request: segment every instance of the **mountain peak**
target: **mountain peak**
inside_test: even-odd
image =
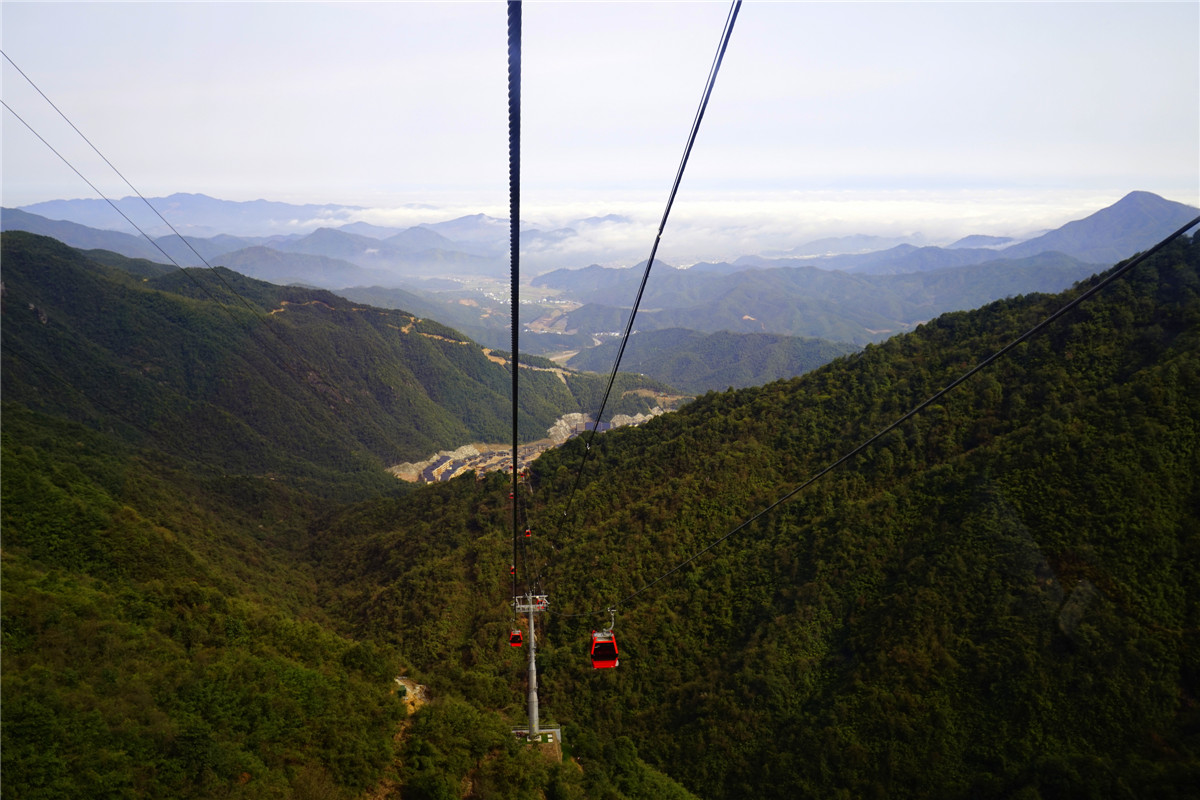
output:
[[[1109,264],[1115,263],[1151,246],[1196,215],[1198,208],[1168,200],[1148,191],[1131,191],[1115,203],[1084,218],[1070,222],[1055,230],[1000,251],[1007,257],[1021,257],[1051,250],[1058,251],[1087,262]]]
[[[1144,190],[1133,190],[1126,195],[1113,206],[1115,207],[1125,203],[1137,201],[1138,202],[1151,201],[1170,202],[1158,195]]]

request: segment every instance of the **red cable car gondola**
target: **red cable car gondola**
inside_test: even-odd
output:
[[[509,643],[511,647],[521,647],[523,643],[523,635],[521,630],[517,629],[514,629],[510,631]]]
[[[603,631],[593,631],[590,652],[594,668],[598,669],[618,667],[619,663],[617,646],[614,633],[610,629]]]

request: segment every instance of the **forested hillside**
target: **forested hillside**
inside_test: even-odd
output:
[[[800,260],[794,265],[742,270],[731,273],[663,269],[649,282],[643,310],[638,313],[637,329],[646,331],[685,327],[706,332],[770,333],[826,339],[860,345],[883,340],[941,313],[972,307],[1003,297],[1037,291],[1059,291],[1101,269],[1101,265],[1084,263],[1059,253],[1044,253],[1021,259],[994,259],[985,263],[884,275],[857,274],[818,268]],[[584,270],[560,270],[535,278],[532,285],[561,290],[585,305],[563,314],[560,323],[565,329],[592,332],[621,330],[629,314],[625,305],[634,296],[640,275],[637,269],[616,270],[595,267]]]
[[[947,315],[798,378],[700,398],[676,413],[596,437],[575,493],[585,442],[577,440],[536,460],[522,502],[534,530],[518,578],[536,577],[552,601],[538,640],[543,722],[563,725],[567,760],[559,766],[516,744],[507,730],[524,719],[524,652],[509,647],[511,535],[509,488],[500,474],[401,492],[382,472],[385,451],[419,402],[385,404],[406,385],[396,352],[461,367],[438,390],[455,399],[490,385],[451,332],[392,312],[357,311],[331,295],[269,286],[221,273],[269,322],[231,300],[214,310],[224,286],[138,266],[109,267],[41,239],[5,237],[3,316],[3,785],[11,797],[399,797],[408,798],[1191,797],[1200,781],[1200,524],[1200,239],[1180,240],[831,474],[659,582],[654,582],[1063,304],[1064,296],[1022,296]],[[621,667],[594,672],[584,654],[590,630],[607,624],[615,607]],[[404,711],[393,677],[403,673],[430,687],[432,699],[397,738]],[[317,366],[308,395],[290,388],[306,373],[292,347]],[[522,429],[541,424],[526,398]]]
[[[8,232],[4,236],[2,477],[3,787],[5,797],[354,797],[393,775],[404,708],[395,681],[413,662],[383,642],[355,637],[327,613],[309,558],[311,544],[325,538],[324,517],[349,500],[400,496],[408,489],[383,469],[391,461],[477,438],[507,437],[509,371],[449,328],[399,312],[356,306],[329,293],[272,286],[222,270],[178,271],[105,252],[81,253],[44,237]],[[595,408],[604,387],[601,377],[523,370],[521,423],[531,439],[563,413]],[[449,712],[471,715],[469,750],[501,771],[531,761],[531,782],[579,788],[579,773],[560,774],[518,747],[495,710],[466,710],[461,703]],[[455,732],[442,729],[437,701],[412,725],[411,748],[458,746]],[[613,398],[628,411],[646,408],[648,381],[622,379]],[[522,796],[501,775],[496,797]],[[632,773],[661,783],[638,762]]]
[[[690,394],[702,394],[707,391],[746,387],[802,374],[857,349],[844,343],[771,334],[734,334],[726,332],[707,334],[685,329],[669,329],[632,335],[622,356],[621,366],[625,371],[643,373]],[[572,368],[602,372],[610,371],[620,346],[619,339],[580,352],[566,363]]]
[[[794,380],[701,398],[678,413],[598,438],[580,490],[562,519],[583,452],[578,441],[535,462],[530,512],[536,532],[528,563],[553,603],[540,653],[542,713],[567,723],[567,741],[634,742],[640,755],[703,797],[1191,797],[1200,778],[1200,718],[1195,691],[1200,654],[1200,499],[1197,421],[1200,417],[1200,242],[1184,240],[1150,261],[834,473],[658,584],[647,584],[735,527],[1062,304],[1064,297],[1030,295],[951,315]],[[504,647],[507,543],[502,523],[487,526],[504,486],[460,484],[409,506],[372,507],[335,521],[319,557],[331,603],[359,635],[386,642],[412,657],[444,691],[459,691],[478,705],[520,709],[520,663]],[[590,629],[606,624],[615,605],[622,666],[595,673],[584,655]]]
[[[328,292],[263,283],[223,269],[172,269],[103,252],[88,255],[47,238],[13,231],[4,235],[5,327],[5,400],[78,421],[105,419],[130,440],[228,471],[261,474],[269,471],[326,486],[376,480],[382,467],[475,442],[502,442],[511,438],[511,372],[454,329],[407,313],[357,305]],[[593,411],[604,386],[599,376],[524,370],[520,425],[528,440],[538,439],[562,414]],[[637,413],[654,405],[650,396],[618,392],[614,413]],[[624,378],[618,389],[659,388],[653,381]]]

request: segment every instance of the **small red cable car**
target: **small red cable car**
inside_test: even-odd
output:
[[[509,643],[511,647],[521,647],[523,643],[523,636],[522,631],[518,629],[515,629],[510,631]]]
[[[525,539],[526,538],[531,538],[532,532],[530,527],[527,527],[524,532]]]
[[[618,651],[614,633],[611,629],[603,631],[592,631],[590,654],[595,669],[612,668],[619,666]]]

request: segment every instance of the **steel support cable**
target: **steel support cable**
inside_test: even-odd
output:
[[[227,305],[217,298],[209,288],[199,281],[193,273],[181,265],[168,253],[144,230],[138,225],[63,155],[6,102],[0,97],[0,104],[19,121],[40,141],[100,197],[106,202],[144,238],[206,295],[236,324],[241,324]],[[205,261],[205,263],[214,276],[257,317],[259,321],[270,334],[293,354],[295,358],[308,372],[317,377],[324,386],[333,389],[334,385],[327,379],[290,343],[281,336],[268,322],[267,318],[221,276],[220,272]],[[126,183],[140,198],[141,195],[108,160],[95,147],[83,134],[79,134],[100,156]],[[273,352],[285,366],[287,362],[278,351]],[[170,227],[169,223],[147,202],[146,204]],[[62,112],[46,97],[48,103],[62,116]],[[77,128],[63,115],[64,119],[78,132]],[[308,386],[306,381],[297,381]],[[176,230],[176,236],[183,239]],[[185,244],[191,246],[184,238]],[[264,347],[267,345],[260,340]],[[30,81],[30,85],[36,86]],[[14,68],[20,69],[13,64]]]
[[[142,201],[193,253],[211,272],[223,286],[255,315],[268,331],[282,344],[289,349],[308,371],[317,376],[328,387],[333,388],[333,384],[322,376],[295,347],[281,337],[278,332],[267,323],[267,318],[233,287],[153,205],[8,55],[0,51],[8,62],[104,162]],[[93,184],[11,107],[4,103],[5,107],[36,137],[86,183],[170,262],[183,273],[215,303],[223,309],[233,319],[227,307],[205,286],[163,249],[159,243],[140,227],[111,200]]]
[[[262,319],[261,313],[232,287],[194,247],[149,201],[36,84],[7,54],[0,51],[4,57],[31,86],[88,145],[139,198],[193,253],[205,266],[211,269],[223,285],[254,313]],[[115,209],[178,268],[184,268],[172,258],[152,239],[136,225],[93,185],[89,181],[89,185]],[[34,132],[41,140],[49,146],[42,137]],[[32,129],[28,124],[21,120],[26,127]],[[60,159],[66,160],[55,151]],[[81,174],[72,166],[77,175]]]
[[[598,430],[601,419],[606,406],[643,296],[659,245],[712,92],[741,4],[741,0],[734,0],[728,13],[720,44],[714,57],[701,99],[668,198],[622,337],[592,429],[586,441],[584,454],[562,516],[566,520],[591,451],[591,444]]]
[[[542,587],[543,577],[545,569],[549,562],[550,555],[548,552],[546,556],[540,559],[533,558],[534,568],[532,575],[532,583],[536,593],[541,595],[545,593]],[[531,541],[530,546],[532,551],[533,545]],[[545,541],[545,536],[542,540]]]
[[[855,457],[881,438],[891,432],[979,372],[1006,355],[1023,342],[1027,341],[1076,307],[1131,271],[1144,261],[1158,252],[1175,239],[1200,224],[1199,215],[1146,251],[1135,257],[1077,296],[998,350],[983,359],[939,390],[889,424],[737,526],[642,587],[623,598],[616,605],[626,604],[777,508],[826,475]],[[562,617],[576,617],[591,616],[608,612],[610,607],[583,612],[558,615]]]
[[[172,264],[188,275],[191,280],[215,302],[228,313],[228,309],[213,295],[211,291],[197,280],[173,258],[151,237],[127,215],[106,195],[100,190],[86,177],[64,156],[56,149],[23,118],[1,98],[0,103],[55,155],[136,230]]]
[[[543,594],[542,587],[542,579],[545,567],[548,562],[547,558],[537,559],[533,538],[525,538],[524,540],[530,554],[529,558],[532,565],[530,569],[530,585],[534,594]],[[532,522],[531,517],[533,502],[532,494],[524,517],[526,529],[532,531]]]
[[[532,585],[527,577],[531,572],[529,564],[531,559],[528,549],[523,543],[518,546],[518,563],[520,572],[525,580],[525,592],[532,593]],[[518,596],[514,593],[514,597]]]
[[[532,517],[535,512],[534,505],[534,494],[527,476],[524,485],[518,480],[517,489],[514,493],[514,498],[519,498],[522,504],[519,508],[518,514],[522,556],[524,566],[522,574],[526,576],[526,589],[534,594],[542,594],[542,577],[544,570],[545,559],[539,559],[533,543],[533,539],[524,535],[525,530],[532,530]]]
[[[536,594],[543,594],[542,587],[542,579],[547,559],[539,557],[532,537],[526,537],[523,532],[527,529],[532,531],[532,522],[530,518],[531,508],[526,506],[521,516],[520,555],[526,591]]]
[[[509,188],[510,256],[512,446],[511,482],[513,501],[512,529],[513,547],[512,596],[517,597],[516,565],[519,530],[518,456],[519,452],[518,424],[519,316],[519,231],[520,209],[520,157],[521,19],[522,8],[520,0],[509,0],[507,8]]]
[[[541,562],[538,557],[534,544],[522,536],[522,542],[520,546],[520,555],[522,568],[525,579],[525,592],[536,595],[543,594],[541,579]]]

